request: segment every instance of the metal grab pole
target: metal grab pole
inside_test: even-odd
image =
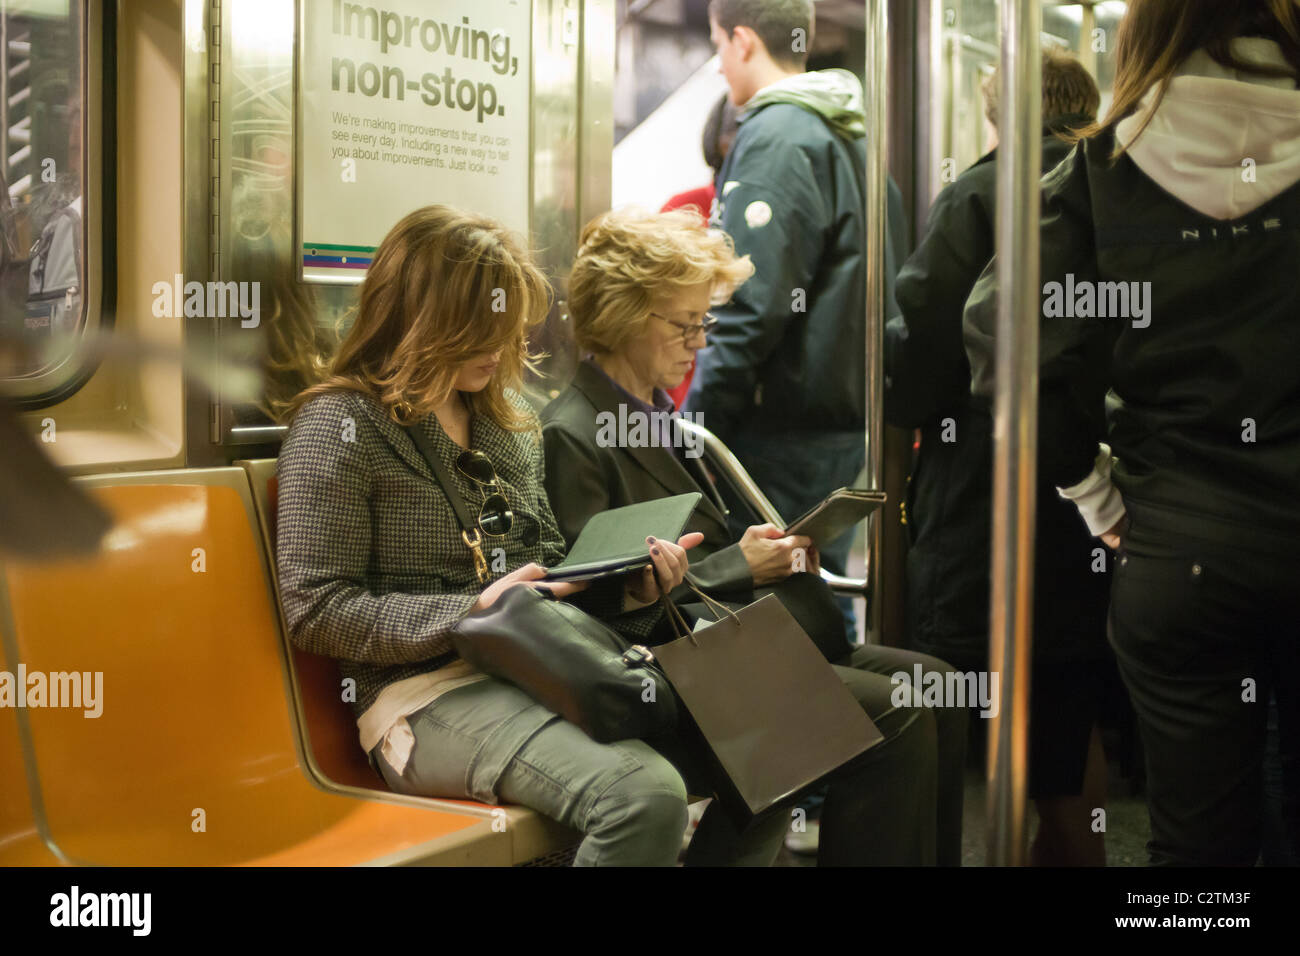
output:
[[[1025,806],[1034,552],[1040,291],[1039,229],[1041,158],[1040,0],[1001,0],[1001,39],[999,157],[997,174],[996,269],[999,293],[996,332],[996,380],[994,410],[994,476],[990,650],[990,666],[1000,670],[998,710],[991,723],[988,762],[988,865],[1023,865],[1026,854]]]
[[[878,491],[884,488],[883,347],[885,318],[884,311],[884,277],[887,195],[886,109],[887,47],[887,0],[865,0],[865,68],[866,84],[864,108],[867,132],[865,190],[865,256],[866,358],[865,367],[866,437],[866,464],[869,487]],[[883,508],[869,518],[867,558],[867,641],[881,641],[883,607],[882,570]]]

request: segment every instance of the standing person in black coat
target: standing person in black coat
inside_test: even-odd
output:
[[[920,449],[910,484],[906,515],[911,544],[907,560],[906,608],[910,645],[945,659],[963,671],[988,668],[989,582],[992,456],[990,415],[970,399],[970,374],[962,339],[962,310],[970,292],[993,253],[997,154],[995,148],[957,178],[935,201],[924,240],[899,273],[896,292],[902,315],[888,322],[886,338],[886,417],[892,424],[921,430]],[[1035,799],[1040,823],[1030,855],[1036,865],[1101,865],[1105,863],[1104,833],[1093,830],[1093,809],[1105,806],[1106,769],[1097,722],[1122,691],[1104,635],[1110,558],[1092,538],[1073,506],[1048,486],[1038,493],[1034,668],[1031,683],[1029,794]],[[1043,169],[1052,170],[1073,148],[1061,133],[1094,121],[1099,101],[1098,87],[1081,63],[1062,52],[1046,51],[1043,58]],[[997,73],[983,84],[987,120],[997,129]]]
[[[1091,531],[1120,550],[1111,591],[1110,638],[1136,711],[1146,752],[1153,864],[1253,865],[1260,851],[1263,757],[1269,696],[1276,692],[1286,821],[1293,843],[1300,828],[1297,758],[1300,754],[1300,378],[1300,283],[1300,6],[1292,0],[1133,0],[1119,30],[1114,102],[1104,123],[1083,131],[1075,151],[1044,180],[1041,231],[1043,314],[1040,349],[1039,474],[1077,504]],[[964,316],[976,395],[991,396],[997,283],[991,266],[974,289]]]

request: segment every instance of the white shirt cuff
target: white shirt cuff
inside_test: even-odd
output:
[[[1110,530],[1124,515],[1126,510],[1121,495],[1111,479],[1112,459],[1110,446],[1101,442],[1093,471],[1079,483],[1068,488],[1057,488],[1061,497],[1071,501],[1076,505],[1091,534],[1098,536]]]

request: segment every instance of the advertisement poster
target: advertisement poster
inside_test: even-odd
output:
[[[531,0],[385,0],[380,4],[300,1],[297,76],[298,240],[304,282],[361,283],[376,246],[391,227],[412,209],[439,202],[489,216],[526,236],[529,228]]]

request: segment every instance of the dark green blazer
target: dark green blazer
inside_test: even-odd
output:
[[[591,516],[604,510],[683,493],[700,492],[704,494],[686,529],[704,533],[704,542],[689,552],[691,576],[701,588],[726,592],[750,591],[754,587],[750,570],[737,542],[728,533],[725,507],[698,459],[679,460],[672,450],[659,447],[602,447],[597,441],[597,414],[607,411],[617,415],[619,406],[628,402],[601,372],[582,361],[570,386],[541,412],[545,465],[544,485],[560,531],[570,547]]]

